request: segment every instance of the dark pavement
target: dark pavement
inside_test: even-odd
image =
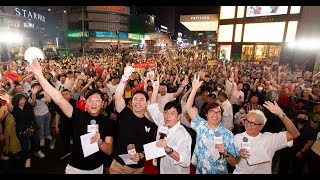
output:
[[[42,152],[45,154],[45,158],[41,159],[33,155],[32,154],[31,163],[31,167],[29,168],[24,168],[25,162],[23,159],[18,159],[18,160],[13,157],[8,160],[4,161],[5,160],[0,160],[0,174],[64,174],[65,172],[65,168],[69,160],[69,156],[62,160],[58,159],[57,156],[58,154],[56,149],[52,150],[49,147],[50,143],[47,139],[45,147],[41,147]]]

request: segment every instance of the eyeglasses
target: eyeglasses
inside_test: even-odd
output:
[[[164,111],[164,115],[167,116],[176,116],[177,114],[178,113],[171,112],[170,114],[168,111]]]
[[[254,127],[256,125],[260,125],[262,124],[257,124],[251,121],[249,121],[246,119],[244,119],[244,124],[247,125],[248,124],[252,127]]]
[[[211,114],[221,115],[221,111],[219,111],[209,110],[208,113]]]
[[[88,104],[92,104],[94,102],[98,104],[102,102],[102,100],[100,99],[89,99],[87,100]]]

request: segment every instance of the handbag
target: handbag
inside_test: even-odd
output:
[[[22,135],[26,138],[28,138],[32,136],[37,129],[37,124],[36,126],[35,122],[32,121],[31,125],[25,130],[22,132]]]

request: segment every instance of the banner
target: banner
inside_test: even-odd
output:
[[[154,62],[148,62],[146,63],[140,63],[142,64],[138,63],[134,63],[134,66],[132,67],[137,68],[156,68],[156,63]]]
[[[218,65],[220,62],[217,60],[209,60],[208,63],[208,65],[212,66],[213,65]]]

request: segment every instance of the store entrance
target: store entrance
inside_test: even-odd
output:
[[[242,48],[242,54],[241,59],[244,60],[249,60],[266,61],[279,62],[280,59],[281,47],[280,45],[243,45]]]

